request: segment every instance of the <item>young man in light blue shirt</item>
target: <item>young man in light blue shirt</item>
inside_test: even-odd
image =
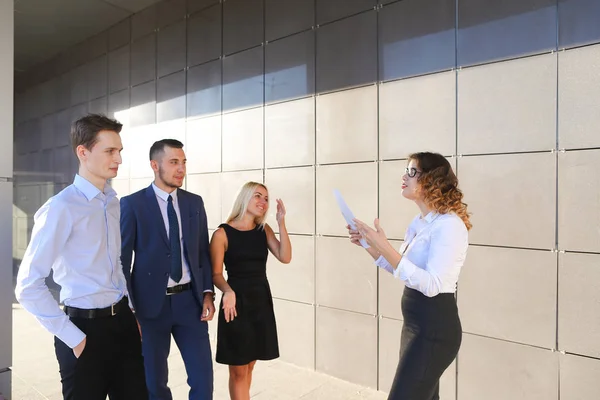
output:
[[[115,191],[107,184],[107,180],[116,177],[121,160],[122,143],[119,134],[123,125],[102,115],[89,115],[74,122],[71,131],[71,142],[79,163],[79,171],[72,184],[50,199],[36,212],[32,236],[19,269],[16,288],[16,297],[23,307],[35,316],[44,327],[55,336],[55,350],[60,369],[64,400],[105,400],[109,393],[111,400],[144,400],[148,397],[145,382],[140,336],[136,320],[129,306],[127,288],[120,261],[121,240],[119,223],[120,210]],[[45,283],[52,269],[54,281],[61,286],[60,297],[65,306],[63,311],[52,296]]]

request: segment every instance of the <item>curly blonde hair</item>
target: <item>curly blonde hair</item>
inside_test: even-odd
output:
[[[409,155],[409,161],[414,160],[422,172],[418,178],[418,182],[426,204],[438,213],[443,214],[454,213],[461,218],[468,231],[473,227],[470,221],[470,215],[467,210],[467,205],[463,201],[463,193],[458,187],[458,180],[450,164],[446,158],[440,154],[427,152],[420,152]]]

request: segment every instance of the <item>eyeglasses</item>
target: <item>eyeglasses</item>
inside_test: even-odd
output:
[[[407,168],[409,167],[405,168],[405,173],[411,178],[415,177],[418,173],[422,173],[422,171],[419,171],[415,168]]]

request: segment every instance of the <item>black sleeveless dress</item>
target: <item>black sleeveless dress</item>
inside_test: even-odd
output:
[[[228,283],[236,295],[236,305],[237,317],[228,323],[225,320],[222,301],[219,310],[217,339],[216,362],[229,365],[245,365],[256,360],[271,360],[279,357],[278,339],[272,297],[269,284],[266,275],[266,265],[268,254],[267,240],[265,231],[259,227],[249,231],[240,231],[227,224],[220,224],[227,236],[228,246],[224,256],[224,262],[228,277]]]

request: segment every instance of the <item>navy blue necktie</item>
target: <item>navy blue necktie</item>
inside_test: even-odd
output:
[[[169,194],[167,210],[169,226],[169,235],[171,254],[171,269],[170,276],[173,281],[178,282],[182,279],[182,275],[181,242],[179,232],[179,225],[176,213],[173,204],[173,200],[171,195]]]

